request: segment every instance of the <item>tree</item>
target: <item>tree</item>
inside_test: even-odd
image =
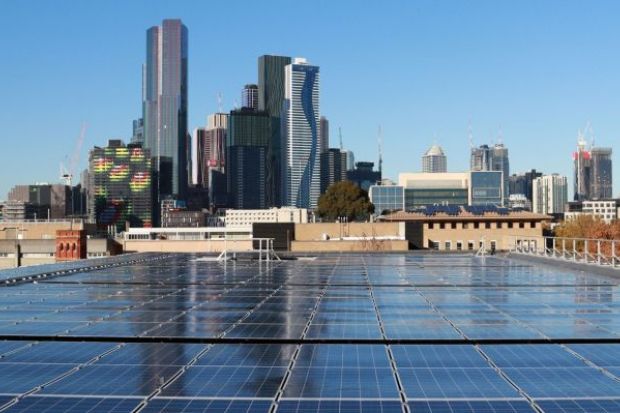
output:
[[[318,215],[324,218],[331,220],[335,220],[340,217],[345,217],[350,221],[367,219],[368,215],[374,212],[374,206],[369,200],[367,192],[360,188],[350,181],[341,181],[331,185],[323,195],[318,199]]]

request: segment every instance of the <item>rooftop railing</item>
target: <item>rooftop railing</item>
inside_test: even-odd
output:
[[[511,248],[511,252],[519,254],[531,255],[578,263],[590,264],[615,268],[620,268],[620,240],[581,238],[551,237],[540,236],[515,236]]]

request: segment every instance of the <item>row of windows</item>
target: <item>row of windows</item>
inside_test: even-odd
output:
[[[466,246],[466,251],[473,251],[483,247],[484,243],[481,241],[475,242],[477,241],[469,240],[466,244],[462,241],[456,241],[454,250],[459,251],[463,251]],[[429,241],[429,248],[434,250],[438,250],[442,249],[442,245],[441,242],[435,241]],[[453,241],[443,241],[443,250],[449,251],[453,250]],[[490,250],[495,250],[497,246],[497,242],[495,240],[491,240],[487,246]]]
[[[495,228],[499,229],[502,228],[506,228],[510,229],[517,228],[536,228],[536,222],[533,221],[529,222],[496,222]],[[457,229],[457,222],[434,222],[428,223],[428,229]],[[492,228],[491,222],[466,222],[462,224],[462,229],[479,229],[481,228],[490,229]]]

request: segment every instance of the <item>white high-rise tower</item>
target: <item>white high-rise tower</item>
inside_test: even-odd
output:
[[[319,67],[308,64],[306,60],[301,58],[295,58],[292,63],[285,67],[285,99],[282,120],[282,200],[284,205],[305,208],[316,208],[320,193],[320,137],[319,129],[320,123],[319,100]]]

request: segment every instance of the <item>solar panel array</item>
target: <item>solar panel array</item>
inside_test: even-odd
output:
[[[177,253],[161,261],[152,256],[140,262],[0,288],[0,411],[13,412],[349,412],[596,413],[620,411],[620,305],[618,279],[492,257],[420,254],[323,255],[314,260],[285,261],[281,263],[236,262],[223,264]]]

